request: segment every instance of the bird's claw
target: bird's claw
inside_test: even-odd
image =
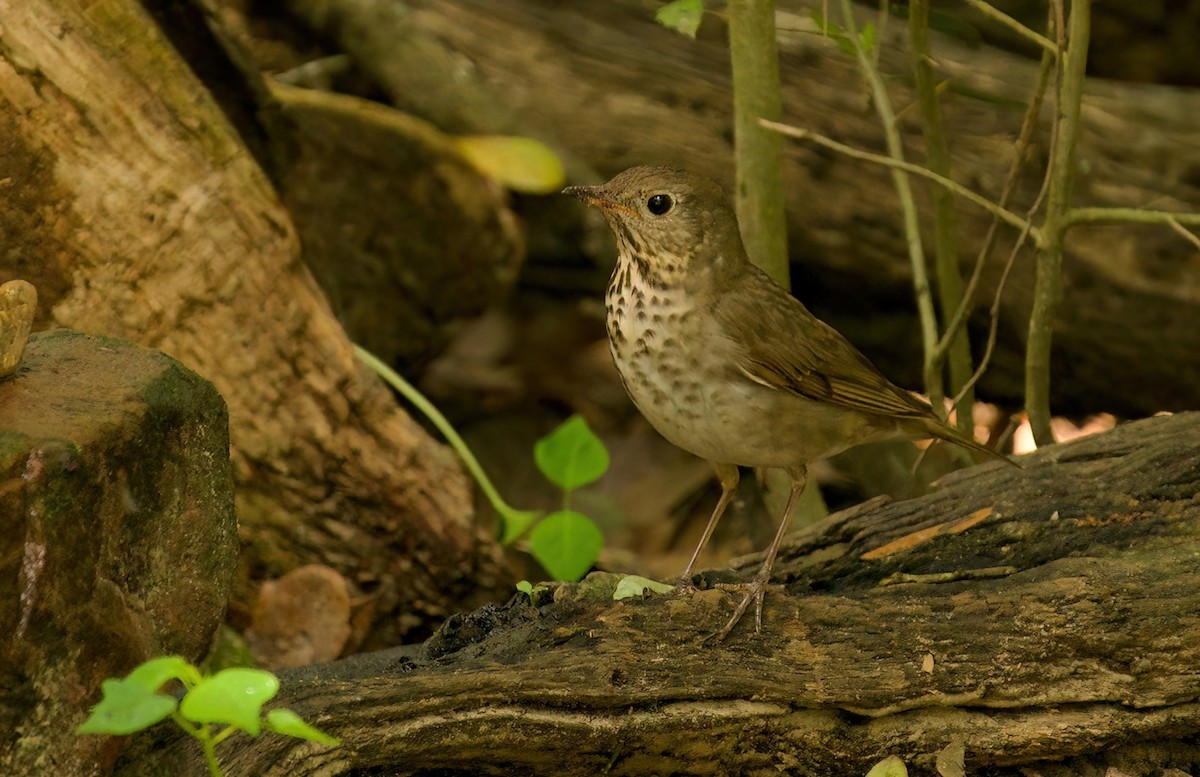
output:
[[[692,575],[688,574],[682,576],[676,580],[674,587],[670,593],[674,595],[689,594],[699,590],[693,580]]]
[[[705,638],[706,642],[720,642],[731,632],[748,609],[751,602],[755,603],[755,633],[761,633],[762,627],[762,610],[766,592],[768,588],[783,590],[782,585],[770,585],[766,578],[758,576],[746,583],[717,583],[714,587],[733,592],[740,592],[744,595],[729,619],[723,627]]]

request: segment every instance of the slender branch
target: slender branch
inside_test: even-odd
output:
[[[1169,224],[1174,230],[1187,240],[1200,249],[1200,237],[1183,226],[1180,222],[1175,219],[1170,219]]]
[[[1017,157],[1010,169],[1000,201],[1005,204],[1014,186],[1024,152],[1037,127],[1046,88],[1057,58],[1044,53],[1039,68],[1038,80],[1024,120],[1016,146]],[[1014,243],[998,281],[989,312],[989,329],[984,351],[975,373],[968,382],[967,386],[974,386],[980,379],[990,364],[996,344],[1002,294],[1017,256],[1027,237],[1023,231]],[[1053,171],[1051,166],[1046,167],[1038,193],[1026,213],[1026,219],[1031,225],[1035,215],[1040,209],[1049,191]],[[1048,9],[1047,27],[1056,31],[1061,42],[1063,37],[1060,0],[1052,0]],[[997,222],[993,222],[986,239],[984,249],[977,262],[971,285],[978,280],[983,260],[990,248]],[[1059,126],[1056,121],[1050,127],[1050,148],[1056,148]],[[1008,435],[1016,428],[1010,422]],[[956,407],[962,397],[958,396],[953,403]]]
[[[1059,127],[1053,150],[1051,179],[1043,230],[1045,239],[1037,258],[1032,314],[1030,318],[1026,357],[1025,404],[1035,441],[1039,446],[1053,443],[1050,403],[1050,365],[1054,322],[1062,294],[1061,273],[1065,233],[1069,227],[1068,214],[1074,174],[1075,152],[1080,124],[1080,114],[1089,39],[1090,17],[1090,0],[1072,0],[1068,19],[1068,43],[1062,62],[1058,93],[1057,123]]]
[[[1058,53],[1058,48],[1053,41],[1025,26],[1015,19],[1003,13],[984,0],[966,0],[967,4],[989,18],[1005,26],[1041,47],[1057,59]]]
[[[765,131],[759,123],[760,119],[778,120],[782,114],[777,43],[773,0],[731,0],[727,5],[733,82],[736,173],[736,209],[743,239],[750,259],[784,288],[789,288],[785,201],[783,181],[783,141],[778,135]]]
[[[950,179],[932,172],[918,165],[849,146],[813,131],[777,122],[762,120],[759,124],[783,135],[802,140],[808,140],[849,157],[882,165],[907,172],[930,180],[977,206],[1019,231],[1027,231],[1037,245],[1042,241],[1041,231],[1019,215],[999,206],[987,198]]]
[[[929,276],[925,269],[925,252],[920,241],[920,224],[917,214],[917,205],[912,196],[912,187],[904,170],[892,165],[892,178],[900,203],[908,252],[908,262],[912,267],[913,292],[917,299],[917,311],[926,366],[937,342],[937,314],[934,310],[934,298],[929,287]],[[859,69],[870,88],[872,102],[883,126],[883,137],[887,144],[889,157],[904,163],[904,145],[900,138],[900,128],[887,91],[871,53],[863,47],[863,37],[859,32],[850,0],[841,0],[841,14],[847,37],[853,46]],[[925,393],[935,408],[941,409],[944,393],[940,379],[933,384],[926,384]]]
[[[989,365],[997,340],[1000,306],[1003,291],[1020,249],[1024,243],[1025,236],[1023,235],[1016,242],[1010,252],[997,284],[989,314],[989,330],[983,354],[975,371],[952,401],[952,406],[957,407],[963,400],[968,393],[979,381]]]
[[[1026,151],[1036,131],[1046,90],[1056,57],[1044,52],[1039,67],[1037,81],[1014,147],[1014,156],[997,204],[1001,208],[1005,208],[1015,189],[1017,179]],[[949,347],[949,334],[961,326],[971,311],[974,297],[987,259],[993,249],[1000,222],[994,215],[977,256],[961,302],[945,326],[945,333],[938,344],[937,354],[944,353]],[[1028,236],[1028,230],[1022,230],[1011,252],[994,299],[989,326],[989,344],[973,376],[965,385],[972,386],[980,379],[990,358],[998,323],[1000,293],[1018,251]],[[1048,180],[1044,178],[1040,192],[1027,216],[1027,223],[1032,224],[1033,215],[1038,209],[1048,187]],[[967,398],[968,392],[960,390],[953,404],[955,408]]]
[[[1071,208],[1065,215],[1066,226],[1072,226],[1085,223],[1110,222],[1127,222],[1149,224],[1200,226],[1200,214],[1192,213],[1176,213],[1164,211],[1129,208],[1101,207]]]
[[[929,0],[912,0],[909,9],[910,50],[926,148],[927,166],[931,171],[948,178],[950,174],[950,154],[933,70],[928,24]],[[964,298],[964,283],[958,259],[958,228],[952,195],[942,187],[931,187],[930,193],[934,211],[935,239],[935,268],[937,277],[938,307],[944,322],[948,321],[961,306]],[[965,335],[965,328],[961,319],[954,326],[944,325],[940,339],[926,358],[924,382],[927,386],[939,378],[948,359],[949,365],[949,393],[959,393],[973,372],[969,339]],[[958,413],[957,426],[962,431],[969,434],[973,424],[969,413]],[[969,389],[963,400],[969,406],[973,404],[973,393]],[[939,348],[942,342],[949,343],[946,349]]]
[[[918,214],[907,173],[898,166],[891,166],[892,177],[900,202],[919,318],[926,366],[938,339],[938,325],[925,263],[925,258],[920,235]],[[898,124],[882,78],[869,52],[865,50],[855,19],[850,0],[840,0],[844,26],[848,38],[852,43],[860,69],[869,86],[875,107],[883,128],[889,157],[898,162],[904,162],[904,152]],[[944,393],[940,379],[926,386],[926,392],[934,408],[942,409]]]

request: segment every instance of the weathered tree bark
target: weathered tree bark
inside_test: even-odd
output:
[[[158,347],[213,382],[228,402],[243,547],[234,611],[244,614],[253,603],[253,582],[310,562],[326,563],[347,577],[358,608],[358,622],[381,624],[372,637],[380,644],[397,643],[406,631],[473,600],[495,584],[498,559],[496,544],[471,522],[470,492],[455,458],[398,409],[387,390],[358,361],[320,291],[301,262],[295,233],[271,186],[206,91],[175,53],[139,4],[130,0],[79,3],[44,0],[0,0],[0,179],[3,185],[1,280],[16,275],[36,283],[47,312],[45,324],[122,337]]]
[[[534,608],[524,599],[451,618],[423,648],[385,651],[285,676],[281,703],[344,740],[341,749],[326,749],[267,736],[230,747],[221,755],[232,772],[251,774],[451,773],[576,775],[779,774],[861,777],[872,763],[891,753],[930,775],[936,755],[956,741],[965,745],[968,773],[1054,777],[1086,773],[1084,766],[1116,766],[1133,777],[1193,766],[1200,758],[1200,488],[1200,413],[1144,420],[1025,457],[1023,471],[992,464],[958,473],[937,492],[898,504],[871,504],[832,516],[788,541],[775,574],[787,591],[768,594],[763,633],[754,636],[747,618],[723,644],[704,644],[703,636],[722,624],[736,600],[722,590],[612,602],[612,580],[595,578],[542,596]],[[191,741],[146,738],[129,751],[120,775],[203,774]],[[748,578],[759,560],[749,557],[736,567]]]
[[[541,138],[609,174],[634,164],[676,164],[731,180],[731,101],[726,36],[714,14],[697,42],[660,27],[640,0],[574,4],[536,0],[409,0],[407,14],[380,0],[292,0],[291,6],[363,63],[394,101],[452,131],[518,131]],[[1189,281],[1200,264],[1196,249],[1165,227],[1083,226],[1070,233],[1066,271],[1066,295],[1055,336],[1053,399],[1057,411],[1080,414],[1103,410],[1136,415],[1200,405],[1200,287]],[[787,174],[795,294],[852,340],[901,385],[920,385],[918,337],[897,202],[886,171],[809,145],[790,144]],[[1187,90],[1092,80],[1086,89],[1077,204],[1189,210],[1200,208],[1200,147],[1197,136],[1200,94]],[[995,198],[1014,154],[1013,142],[1034,83],[1035,64],[1012,54],[939,36],[933,43],[939,75],[952,85],[942,98],[956,180]],[[858,147],[882,150],[882,136],[854,63],[814,29],[807,10],[823,4],[781,0],[778,5],[785,120]],[[1023,345],[1032,289],[1032,262],[1021,258],[1005,295],[998,350],[982,394],[1019,405],[1022,392]],[[898,108],[912,103],[904,25],[894,22],[880,40],[882,66]],[[1039,184],[1049,136],[1044,130],[1012,206],[1018,213],[1031,202]],[[963,262],[973,262],[988,221],[975,207],[961,206]],[[985,277],[973,325],[978,340],[1011,233],[1005,235]],[[905,140],[921,148],[916,110],[904,117]],[[1129,380],[1113,380],[1113,368],[1133,366]]]

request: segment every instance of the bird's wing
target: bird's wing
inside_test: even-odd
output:
[[[747,378],[766,386],[818,401],[833,403],[850,409],[893,417],[927,419],[932,417],[931,408],[894,385],[839,333],[815,317],[798,301],[754,267],[738,279],[737,294],[723,293],[714,301],[713,309],[721,329],[733,344],[738,358],[734,368]]]

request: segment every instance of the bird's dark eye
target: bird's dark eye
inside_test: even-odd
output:
[[[652,214],[661,216],[667,213],[672,208],[674,203],[671,197],[666,194],[656,194],[649,197],[647,201],[647,208]]]

